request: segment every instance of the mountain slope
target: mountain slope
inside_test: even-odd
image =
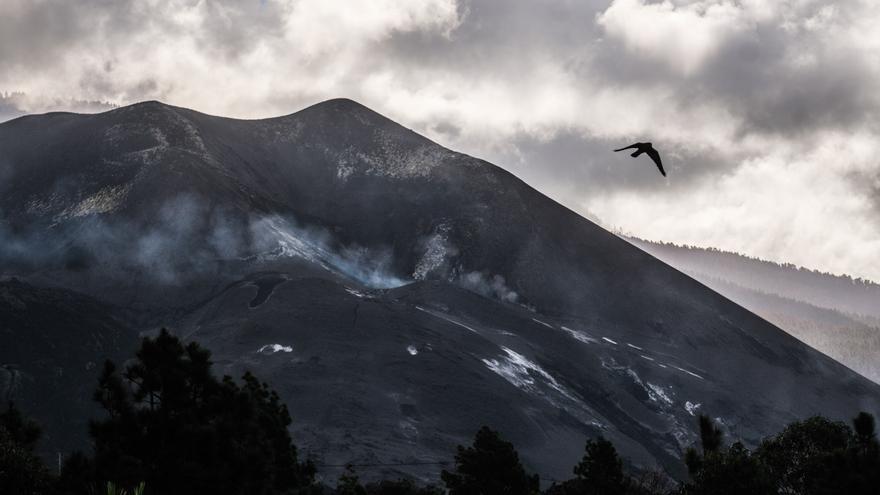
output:
[[[880,286],[872,282],[827,274],[750,258],[730,253],[627,238],[630,242],[687,274],[733,301],[741,305],[808,344],[876,382],[880,382],[880,364],[877,359],[880,348]]]
[[[17,402],[43,424],[43,442],[41,453],[54,461],[56,452],[66,453],[84,447],[87,436],[87,420],[98,413],[98,407],[91,399],[104,359],[118,360],[133,351],[138,336],[128,328],[126,313],[86,296],[62,289],[39,288],[15,279],[0,281],[0,400]]]
[[[547,477],[567,477],[588,436],[610,436],[637,467],[659,466],[681,476],[680,451],[695,439],[693,414],[704,411],[718,418],[737,437],[753,443],[793,419],[820,412],[843,420],[861,409],[880,410],[878,387],[714,292],[558,204],[498,167],[444,148],[348,99],[327,101],[286,117],[252,121],[225,119],[150,101],[97,115],[52,114],[25,117],[0,125],[0,149],[13,178],[0,187],[2,271],[31,281],[77,290],[137,312],[140,331],[165,325],[212,348],[223,373],[249,369],[270,381],[292,408],[296,437],[308,452],[333,464],[364,460],[405,463],[415,460],[444,460],[482,424],[495,426],[522,446],[525,460]],[[400,470],[423,477],[437,469],[411,466]]]

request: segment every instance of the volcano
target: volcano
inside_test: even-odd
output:
[[[0,271],[7,279],[0,308],[0,369],[8,370],[0,392],[9,398],[21,397],[49,432],[47,451],[70,451],[72,439],[52,443],[70,416],[88,412],[59,392],[40,404],[37,391],[49,385],[86,401],[95,375],[88,363],[132,349],[137,337],[163,326],[212,350],[217,373],[237,375],[248,369],[275,388],[291,409],[293,439],[327,479],[336,479],[344,464],[381,465],[359,473],[364,478],[403,475],[431,481],[459,443],[466,443],[482,424],[498,430],[517,446],[527,467],[547,479],[568,479],[588,437],[610,438],[633,468],[658,469],[683,477],[682,451],[697,440],[696,414],[709,414],[734,438],[752,445],[791,421],[815,414],[846,420],[860,411],[880,412],[880,387],[665,264],[550,199],[496,165],[445,148],[351,100],[335,98],[284,117],[260,120],[225,119],[151,101],[92,115],[57,113],[22,117],[0,125]],[[72,354],[54,358],[46,346],[83,334],[104,345],[80,346]],[[53,308],[24,313],[19,299]],[[50,357],[56,372],[44,372]]]

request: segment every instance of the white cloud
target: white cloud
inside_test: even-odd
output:
[[[876,161],[870,157],[880,153],[880,144],[869,135],[845,136],[828,136],[814,150],[780,149],[746,161],[741,166],[727,174],[707,177],[703,183],[684,194],[660,189],[654,192],[612,192],[587,199],[583,205],[608,223],[624,231],[637,232],[640,236],[686,244],[716,247],[776,261],[821,268],[835,273],[853,273],[880,280],[880,266],[876,262],[880,246],[880,224],[876,220],[876,206],[869,192],[853,188],[852,173],[876,169]]]
[[[395,32],[406,32],[420,30],[436,31],[447,37],[461,22],[455,0],[372,0],[354,3],[348,0],[301,1],[282,3],[285,13],[285,36],[305,57],[312,58],[332,54],[341,50],[352,52],[360,51],[365,43],[380,41]]]
[[[880,108],[876,88],[880,83],[879,5],[872,1],[764,0],[614,0],[608,3],[471,0],[362,0],[177,0],[46,2],[6,0],[0,18],[0,90],[27,91],[29,110],[58,109],[57,100],[107,100],[122,104],[150,98],[221,115],[250,118],[286,114],[326,98],[350,96],[448,146],[498,163],[563,203],[644,237],[722,247],[817,268],[880,278],[869,251],[877,252],[880,218],[880,168],[876,139]],[[649,165],[609,150],[636,140],[652,140],[663,153],[671,177],[662,182]]]
[[[610,7],[597,16],[597,22],[604,27],[609,36],[621,39],[629,49],[641,55],[658,59],[685,74],[690,74],[700,66],[705,59],[715,54],[729,37],[754,27],[754,23],[747,8],[731,1],[716,0],[681,2],[675,3],[668,0],[658,3],[646,3],[641,0],[615,0]]]
[[[345,95],[355,74],[370,70],[368,63],[381,63],[381,57],[376,57],[377,44],[397,33],[422,32],[447,38],[464,16],[454,0],[401,1],[383,0],[348,1],[282,0],[260,2],[172,0],[153,0],[135,3],[121,2],[113,8],[101,2],[84,2],[69,14],[90,20],[51,32],[54,25],[46,25],[45,17],[58,12],[48,5],[19,2],[4,8],[8,24],[32,22],[48,36],[59,38],[40,65],[25,58],[0,62],[6,70],[0,74],[0,86],[42,95],[74,95],[80,98],[103,98],[125,103],[151,97],[206,111],[235,116],[259,116],[278,111],[277,101],[293,101],[300,105],[318,98]],[[26,40],[18,40],[22,51],[29,49]]]

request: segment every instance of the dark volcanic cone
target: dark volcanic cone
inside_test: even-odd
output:
[[[660,466],[681,476],[681,450],[695,440],[696,413],[712,414],[736,438],[753,443],[793,420],[818,413],[845,420],[860,410],[879,411],[880,388],[733,303],[548,198],[493,164],[448,150],[350,100],[330,100],[285,117],[250,121],[225,119],[149,101],[98,115],[51,114],[25,117],[0,125],[0,159],[9,179],[0,185],[1,271],[28,277],[33,283],[58,285],[136,309],[145,331],[162,324],[213,349],[221,373],[238,373],[248,368],[277,388],[293,412],[295,440],[308,452],[332,465],[353,462],[411,463],[450,459],[456,443],[465,443],[481,424],[489,424],[514,440],[531,467],[547,477],[568,478],[588,436],[605,435],[638,467]],[[422,476],[437,475],[436,466],[400,466],[400,472]],[[23,327],[11,327],[7,333],[25,339]]]

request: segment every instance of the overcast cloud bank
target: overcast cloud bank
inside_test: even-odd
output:
[[[508,169],[566,205],[608,226],[652,239],[723,248],[774,260],[880,280],[880,175],[878,129],[880,73],[880,6],[866,0],[818,1],[618,0],[610,2],[449,0],[395,1],[84,0],[79,2],[7,0],[0,18],[0,90],[26,92],[35,101],[107,101],[121,105],[150,98],[226,116],[261,117],[289,113],[320,100],[341,96],[353,98],[451,148],[485,158]],[[635,140],[652,140],[664,155],[670,178],[664,181],[650,163],[609,152]],[[32,103],[24,111],[46,111],[47,107]]]

